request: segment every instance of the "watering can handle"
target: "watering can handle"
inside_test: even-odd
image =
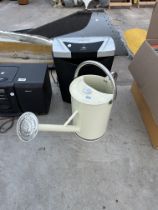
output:
[[[88,65],[93,65],[99,68],[106,73],[106,74],[109,78],[113,86],[114,90],[114,95],[113,99],[116,99],[117,93],[117,89],[115,81],[110,71],[102,64],[96,61],[90,60],[86,60],[88,61],[85,61],[79,64],[75,72],[74,77],[74,78],[78,77],[79,72],[83,66]]]

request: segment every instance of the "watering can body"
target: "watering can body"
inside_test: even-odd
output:
[[[72,98],[72,112],[74,112],[77,108],[79,111],[79,115],[74,118],[73,123],[74,125],[78,125],[80,128],[80,129],[76,134],[82,138],[86,140],[92,140],[90,141],[96,140],[103,136],[107,128],[108,123],[111,111],[112,105],[113,104],[105,104],[94,106],[88,105],[77,101],[76,99]]]
[[[110,79],[95,75],[84,75],[74,79],[70,86],[71,101],[72,107],[72,113],[73,113],[77,110],[79,114],[75,116],[73,120],[73,124],[78,126],[81,129],[77,132],[77,135],[84,139],[92,141],[97,139],[103,136],[107,128],[112,106],[114,91],[114,89],[112,85]]]

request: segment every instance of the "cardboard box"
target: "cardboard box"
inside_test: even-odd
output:
[[[135,100],[138,108],[140,112],[142,118],[145,126],[150,137],[151,142],[152,146],[156,149],[158,149],[158,126],[155,122],[155,120],[154,120],[149,107],[146,102],[143,95],[142,94],[136,83],[137,82],[133,82],[131,90]]]
[[[158,29],[157,25],[158,19],[158,3],[156,3],[152,14],[151,21],[150,23],[146,41],[144,42],[138,51],[135,55],[133,60],[129,66],[129,69],[137,85],[147,104],[148,105],[154,120],[158,126],[158,54],[152,46],[153,45],[158,45]]]

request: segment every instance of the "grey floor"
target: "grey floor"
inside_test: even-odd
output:
[[[33,141],[29,143],[23,143],[17,139],[15,126],[8,132],[0,136],[0,210],[96,210],[158,210],[158,152],[152,148],[146,131],[130,91],[132,79],[128,71],[128,65],[130,62],[127,57],[116,57],[114,62],[113,69],[119,73],[118,86],[118,96],[113,108],[107,132],[105,136],[99,141],[88,143],[80,139],[74,134],[52,133],[39,133],[38,137]],[[32,0],[28,6],[20,6],[14,1],[6,1],[0,2],[0,30],[18,30],[38,26],[74,12],[80,8],[70,9],[52,9],[47,0]],[[139,27],[147,29],[152,10],[148,8],[142,9],[131,8],[131,10],[127,9],[121,9],[106,11],[110,16],[112,21],[121,32],[126,29],[132,27]],[[53,97],[49,115],[39,117],[40,122],[62,123],[69,117],[71,110],[70,105],[63,103],[57,86],[53,83]]]

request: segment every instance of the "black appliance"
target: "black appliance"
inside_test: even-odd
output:
[[[115,52],[115,45],[113,39],[110,37],[57,37],[59,38],[54,38],[52,43],[53,45],[53,54],[54,62],[58,78],[61,93],[63,101],[68,102],[72,101],[71,100],[71,99],[69,91],[69,86],[71,82],[73,79],[75,71],[78,65],[82,62],[86,60],[93,60],[98,61],[104,65],[105,65],[110,71],[112,66]],[[91,65],[87,65],[82,68],[80,72],[80,75],[89,74],[93,74],[103,76],[105,76],[105,73],[103,71],[96,67]]]
[[[0,116],[13,116],[18,115],[23,112],[30,111],[39,114],[44,114],[48,113],[51,100],[52,92],[49,75],[48,69],[46,64],[0,64]]]

